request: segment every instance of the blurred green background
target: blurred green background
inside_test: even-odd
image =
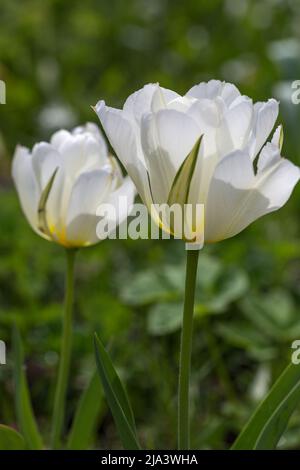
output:
[[[47,435],[52,407],[60,340],[64,274],[64,253],[60,247],[43,240],[33,233],[22,215],[10,175],[10,163],[15,144],[20,143],[29,146],[42,139],[47,140],[55,129],[97,120],[90,107],[103,97],[111,106],[121,106],[127,96],[147,82],[155,82],[183,93],[195,83],[213,78],[231,81],[255,100],[264,100],[273,96],[281,101],[280,121],[284,123],[284,154],[300,165],[299,127],[300,123],[300,107],[291,103],[291,82],[300,78],[300,1],[196,0],[99,0],[0,0],[0,77],[7,85],[7,104],[0,107],[0,338],[8,343],[8,366],[0,366],[0,422],[14,426],[16,421],[13,399],[13,356],[10,339],[13,323],[17,324],[21,330],[26,352],[26,366],[36,414],[43,433]],[[290,358],[292,340],[300,338],[300,255],[299,234],[300,186],[288,203],[280,212],[264,217],[233,239],[205,248],[200,256],[195,321],[192,374],[192,448],[215,449],[228,448],[246,420]],[[96,330],[109,349],[114,362],[126,383],[132,401],[143,446],[149,448],[175,448],[176,400],[179,335],[184,279],[184,245],[177,241],[108,241],[91,248],[82,250],[77,259],[74,343],[70,388],[68,396],[67,427],[71,423],[77,401],[94,368],[92,334]],[[99,448],[118,448],[120,443],[105,401],[99,397],[102,402],[93,444]],[[280,444],[282,448],[300,448],[300,410],[294,416]]]

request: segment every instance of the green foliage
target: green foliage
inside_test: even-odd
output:
[[[88,448],[95,433],[95,429],[101,415],[104,410],[103,395],[97,371],[95,371],[91,378],[87,388],[83,393],[78,405],[68,441],[67,448],[71,450],[84,450]]]
[[[300,368],[296,365],[290,364],[284,371],[267,396],[257,409],[231,449],[236,450],[266,450],[275,448],[282,434],[286,428],[289,420],[292,413],[299,403],[300,395]]]
[[[25,450],[26,446],[25,447],[25,442],[22,436],[12,428],[9,427],[4,425],[0,425],[0,450]]]
[[[25,373],[23,369],[24,359],[21,340],[19,333],[15,328],[14,334],[15,358],[15,388],[16,406],[18,418],[18,422],[24,436],[24,439],[28,448],[32,450],[39,450],[43,448],[43,444],[38,430],[32,408],[30,394]]]
[[[112,413],[123,445],[126,450],[136,450],[140,448],[137,440],[134,416],[132,410],[126,391],[116,372],[108,354],[96,334],[95,337],[95,348],[96,360],[98,371],[106,397]]]
[[[136,274],[121,291],[121,298],[126,302],[134,306],[142,306],[151,305],[148,311],[148,332],[153,335],[163,335],[176,331],[181,328],[184,287],[185,266],[181,263],[177,265],[167,265],[154,271],[146,270]],[[239,269],[232,267],[226,268],[212,256],[202,254],[198,269],[195,308],[195,318],[200,322],[202,318],[206,316],[224,313],[232,303],[241,298],[247,290],[249,282],[245,273]]]
[[[55,129],[97,119],[90,106],[102,98],[114,106],[121,106],[127,96],[147,82],[158,82],[183,93],[195,83],[212,78],[226,79],[237,84],[243,93],[261,101],[273,96],[281,101],[279,120],[284,126],[283,154],[299,165],[299,129],[300,107],[290,103],[290,82],[300,77],[299,42],[295,35],[300,20],[297,2],[213,0],[208,2],[193,0],[130,0],[123,2],[116,0],[42,0],[0,0],[0,78],[7,84],[7,104],[0,107],[0,339],[7,341],[8,364],[0,367],[0,421],[14,428],[16,421],[13,399],[13,372],[15,366],[10,336],[14,324],[20,329],[26,351],[26,375],[39,429],[47,442],[60,343],[64,269],[63,250],[33,233],[24,219],[9,175],[11,157],[17,143],[29,146],[42,139],[47,140]],[[191,396],[193,448],[227,450],[290,359],[292,340],[300,338],[299,293],[300,265],[299,223],[300,185],[282,211],[265,217],[231,240],[207,247],[200,253],[195,314]],[[93,331],[98,331],[127,387],[134,409],[142,448],[174,448],[179,334],[184,283],[184,256],[182,243],[172,241],[128,241],[106,241],[79,253],[76,271],[74,342],[66,419],[75,447],[94,445],[98,448],[118,448],[120,441],[102,396],[87,412],[86,434],[80,445],[73,426],[85,418],[77,402],[88,387],[95,366],[92,342]],[[300,408],[291,417],[289,425],[278,445],[282,448],[300,449]]]

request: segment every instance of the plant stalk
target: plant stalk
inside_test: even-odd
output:
[[[181,335],[180,361],[179,366],[179,382],[178,405],[178,450],[188,450],[190,447],[190,428],[189,405],[189,388],[191,361],[193,322],[195,291],[199,250],[187,250],[186,276],[185,285],[185,293],[183,317],[183,323]]]
[[[66,249],[66,257],[67,263],[65,287],[65,296],[63,322],[63,329],[58,377],[55,395],[52,428],[52,449],[58,449],[61,445],[61,437],[65,413],[65,403],[70,364],[72,344],[72,326],[73,308],[74,286],[74,265],[76,250],[72,249]]]

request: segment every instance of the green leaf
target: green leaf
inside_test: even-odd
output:
[[[271,389],[269,393],[253,414],[249,421],[236,440],[232,448],[234,450],[265,450],[274,449],[288,424],[289,418],[300,401],[300,366],[290,364],[284,371]]]
[[[180,329],[182,322],[183,317],[182,313],[183,307],[182,303],[177,303],[171,302],[169,303],[162,303],[155,305],[149,310],[147,318],[147,328],[150,334],[155,336],[159,336],[172,333]]]
[[[0,425],[0,450],[25,450],[26,448],[25,442],[22,436],[16,431],[14,429],[4,425]]]
[[[280,125],[280,131],[279,144],[279,148],[281,152],[282,149],[284,137],[284,134],[283,127],[284,126]]]
[[[23,349],[19,332],[15,327],[13,342],[14,342],[15,360],[15,391],[17,415],[20,428],[25,440],[27,447],[32,450],[38,450],[43,448],[43,444],[38,429],[33,412],[31,402],[26,376],[23,367],[24,358],[23,357]]]
[[[192,149],[183,162],[178,170],[171,187],[167,202],[170,206],[176,203],[183,204],[183,205],[187,203],[192,179],[196,165],[196,164],[203,135],[198,138]]]
[[[174,290],[168,284],[162,273],[150,270],[145,270],[133,276],[128,283],[125,284],[121,291],[121,296],[123,301],[131,305],[146,305],[156,301],[161,301],[169,298]]]
[[[98,421],[103,412],[104,406],[103,393],[97,370],[96,370],[91,378],[88,386],[82,395],[78,405],[69,437],[67,447],[71,450],[85,450],[90,446],[93,434],[95,430]]]
[[[131,406],[129,402],[127,394],[123,385],[115,370],[110,358],[97,335],[95,333],[94,344],[95,345],[96,361],[98,370],[105,394],[121,439],[123,445],[126,450],[134,450],[141,449],[137,440],[134,417]]]
[[[49,236],[51,234],[50,233],[47,221],[46,209],[46,205],[56,176],[58,169],[59,168],[56,168],[49,180],[46,186],[42,192],[40,198],[38,206],[38,227],[40,231]]]

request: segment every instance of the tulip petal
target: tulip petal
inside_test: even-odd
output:
[[[289,198],[300,176],[300,169],[287,160],[282,158],[272,159],[272,164],[262,165],[255,177],[252,166],[249,162],[250,157],[245,153],[239,152],[234,152],[222,160],[216,169],[210,187],[205,211],[206,217],[205,238],[209,241],[218,241],[236,235],[256,219],[283,206]]]
[[[18,145],[14,154],[12,165],[12,175],[18,194],[22,209],[28,220],[32,228],[37,232],[38,207],[38,203],[40,191],[32,167],[32,159],[29,150],[26,148]]]
[[[225,114],[223,122],[218,131],[218,146],[220,155],[225,155],[235,150],[242,149],[248,140],[252,124],[253,112],[253,105],[251,100],[243,96],[239,96]]]
[[[170,205],[177,203],[183,206],[188,203],[190,189],[191,183],[195,170],[202,138],[204,136],[200,136],[196,142],[194,146],[181,165],[175,177],[170,190],[167,203]]]
[[[234,101],[240,94],[237,88],[232,84],[224,82],[217,80],[211,80],[208,82],[203,82],[199,84],[192,87],[185,95],[194,97],[198,99],[214,99],[219,95],[225,102],[228,105]]]
[[[53,174],[56,169],[62,166],[60,155],[56,149],[50,144],[45,142],[37,143],[33,148],[32,153],[32,165],[35,176],[41,192],[45,188]]]
[[[170,101],[178,97],[179,95],[171,90],[169,90],[159,86],[159,84],[147,84],[141,89],[135,92],[127,98],[123,107],[123,110],[130,115],[134,117],[137,123],[140,123],[143,114],[147,113],[156,109],[158,105],[160,110],[164,100],[166,104]]]
[[[44,191],[55,171],[57,171],[47,202],[47,222],[49,229],[52,233],[53,229],[60,230],[59,227],[64,225],[64,216],[66,205],[70,192],[71,184],[70,179],[66,179],[62,159],[60,153],[50,144],[43,142],[35,145],[32,152],[32,163],[34,172],[39,186],[40,194]]]
[[[250,145],[250,154],[254,159],[266,141],[272,130],[275,124],[278,114],[279,109],[279,105],[277,101],[273,99],[271,99],[266,102],[259,102],[254,104],[254,131],[252,141]]]
[[[208,194],[205,206],[205,240],[210,242],[221,240],[227,237],[227,229],[238,210],[241,202],[241,197],[248,193],[248,188],[253,187],[255,177],[252,163],[247,153],[237,149],[222,159],[216,167],[209,187]]]
[[[79,172],[86,171],[93,169],[100,168],[107,163],[107,151],[106,146],[92,135],[87,133],[83,134],[78,133],[65,140],[60,147],[60,151],[62,162],[69,180],[74,180],[77,176]]]
[[[262,171],[276,163],[276,162],[280,160],[281,156],[280,155],[280,151],[277,145],[275,145],[272,143],[268,142],[262,149],[261,151],[258,159],[257,166],[258,173]]]
[[[114,225],[115,227],[123,223],[128,216],[132,208],[135,196],[135,189],[134,185],[132,181],[129,177],[124,177],[123,182],[118,189],[110,193],[105,201],[105,204],[110,204],[115,210],[115,218],[109,219],[109,226]],[[115,231],[115,229],[104,233],[99,233],[99,227],[97,232],[98,238],[103,239],[111,233]],[[99,206],[98,208],[97,214],[99,214]],[[106,219],[108,221],[108,215]],[[100,212],[101,215],[101,209]]]
[[[94,170],[87,172],[81,174],[74,185],[72,190],[67,213],[67,222],[66,239],[70,245],[75,246],[89,245],[95,243],[99,240],[96,233],[96,226],[99,218],[96,214],[98,206],[106,199],[110,191],[113,177],[112,172],[107,170],[102,169],[100,170]],[[59,241],[62,243],[63,239]]]
[[[144,116],[141,123],[141,142],[148,168],[152,193],[156,203],[161,203],[166,202],[175,176],[180,166],[195,144],[200,134],[200,130],[196,122],[190,117],[183,113],[173,110],[165,109],[167,110],[161,110],[156,113],[150,113]]]
[[[71,138],[71,133],[68,131],[64,129],[60,129],[62,130],[59,130],[53,134],[50,140],[50,144],[58,150],[60,149],[60,147],[66,140]]]
[[[38,206],[38,228],[40,232],[41,232],[50,239],[51,237],[51,233],[49,229],[47,218],[47,207],[46,209],[47,202],[49,198],[50,193],[53,186],[56,174],[57,174],[58,168],[56,168],[54,172],[46,186],[42,192],[40,198]]]
[[[104,101],[101,101],[96,104],[95,110],[100,120],[107,137],[116,155],[120,160],[126,169],[129,175],[132,179],[144,203],[149,207],[152,201],[147,172],[144,160],[134,127],[127,115],[122,111],[105,106]]]

